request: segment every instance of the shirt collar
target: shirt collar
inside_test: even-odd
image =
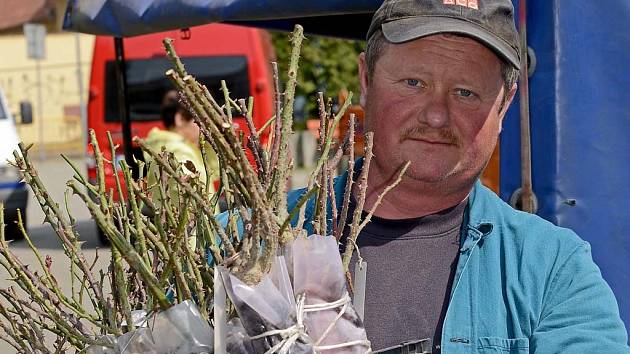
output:
[[[474,185],[468,199],[468,204],[464,216],[463,226],[463,231],[469,231],[473,235],[473,239],[479,239],[491,235],[494,228],[494,223],[488,216],[492,214],[489,198],[487,195],[486,187],[482,185],[481,181],[477,180]],[[337,207],[339,211],[342,205],[345,186],[348,178],[348,171],[346,170],[343,174],[336,178],[334,184],[336,196]],[[359,158],[355,162],[354,172],[356,177],[363,167],[363,158]],[[465,242],[466,234],[462,234],[462,244]]]

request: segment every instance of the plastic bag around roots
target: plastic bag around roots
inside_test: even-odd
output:
[[[138,353],[149,354],[200,354],[213,352],[214,334],[212,327],[205,321],[192,301],[188,300],[157,313],[136,323],[139,328],[115,339],[110,336],[106,337],[112,344],[112,348],[97,346],[91,346],[86,349],[86,354],[134,354]]]
[[[346,287],[345,277],[337,243],[334,237],[312,235],[308,237],[297,237],[283,255],[277,257],[269,274],[265,276],[259,284],[250,286],[242,282],[225,268],[220,267],[227,294],[236,308],[242,327],[236,322],[231,323],[229,332],[234,333],[245,332],[238,335],[228,335],[227,345],[229,354],[244,353],[277,353],[306,354],[311,353],[334,354],[358,354],[371,353],[370,345],[361,321],[351,303]],[[248,349],[251,351],[237,351]]]

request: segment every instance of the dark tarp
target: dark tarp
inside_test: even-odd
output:
[[[214,22],[230,22],[251,25],[264,28],[290,30],[296,22],[303,25],[307,33],[334,35],[349,38],[363,38],[369,25],[370,16],[383,0],[336,1],[332,0],[307,1],[281,0],[189,0],[107,0],[89,1],[69,0],[64,23],[64,29],[87,33],[124,37],[194,26]]]

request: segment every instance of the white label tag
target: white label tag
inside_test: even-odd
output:
[[[364,318],[365,296],[366,288],[367,262],[360,259],[355,263],[354,280],[354,289],[353,304],[358,315],[362,321]]]

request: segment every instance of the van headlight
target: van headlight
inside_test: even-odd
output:
[[[19,172],[18,169],[12,166],[8,165],[4,166],[0,166],[0,182],[17,182],[21,180],[21,177]]]

